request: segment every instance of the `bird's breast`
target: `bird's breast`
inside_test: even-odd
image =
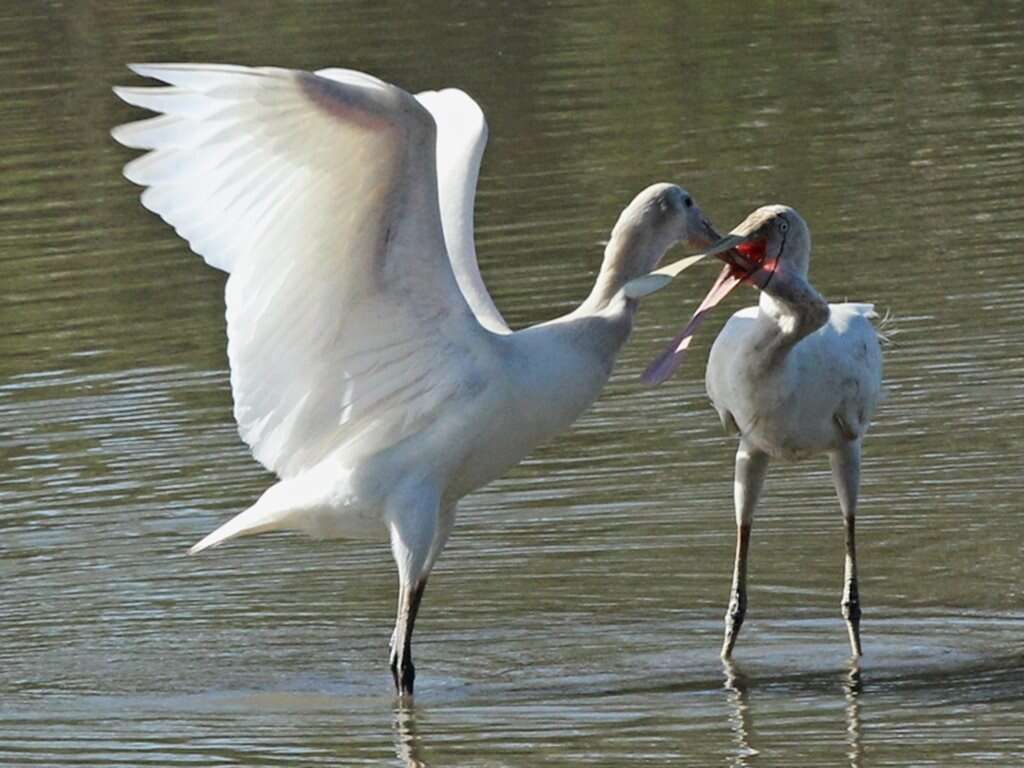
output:
[[[717,409],[731,414],[745,440],[758,449],[780,459],[797,460],[835,448],[845,438],[837,426],[836,415],[848,407],[860,408],[867,413],[874,409],[869,390],[878,389],[873,380],[878,375],[870,371],[871,382],[866,381],[863,366],[851,365],[845,351],[852,341],[830,324],[802,340],[780,357],[772,359],[759,354],[758,344],[763,335],[758,325],[764,321],[745,309],[731,319],[714,344],[708,366],[707,383],[708,392]],[[859,399],[866,399],[863,409]]]
[[[594,401],[607,381],[611,365],[586,348],[548,338],[540,345],[527,337],[521,347],[511,345],[500,374],[500,382],[489,388],[465,416],[465,440],[460,463],[451,480],[451,493],[459,497],[495,479],[530,453],[536,447],[549,441],[567,429]]]

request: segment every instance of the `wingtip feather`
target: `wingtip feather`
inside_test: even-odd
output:
[[[161,74],[188,66],[179,64],[158,62],[151,62],[149,63],[129,63],[126,65],[129,70],[135,74],[142,77],[158,80],[167,83],[172,82]]]
[[[126,133],[124,129],[130,124],[123,124],[111,128],[109,132],[110,136],[117,142],[125,146],[135,148],[126,138]]]

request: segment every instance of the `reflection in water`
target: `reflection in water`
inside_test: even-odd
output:
[[[744,768],[754,765],[760,752],[752,746],[754,732],[750,693],[752,685],[750,678],[732,660],[723,660],[723,670],[725,677],[723,687],[726,691],[729,708],[729,720],[736,752],[729,759],[729,764],[735,768]],[[846,752],[851,768],[863,768],[863,741],[861,721],[860,700],[862,689],[861,671],[855,660],[851,662],[851,667],[842,678],[842,688],[845,700],[845,718]],[[763,708],[770,713],[772,705],[766,703]]]
[[[416,715],[414,706],[399,703],[393,711],[393,726],[396,754],[404,768],[429,768],[428,764],[420,757],[421,745],[416,726]]]
[[[725,675],[724,687],[727,692],[727,698],[730,708],[729,719],[734,741],[736,745],[736,752],[729,764],[739,768],[751,765],[750,759],[759,755],[758,751],[751,746],[752,722],[749,698],[749,680],[732,660],[723,660],[723,668]]]
[[[857,660],[851,660],[851,665],[843,683],[844,693],[846,701],[847,736],[848,752],[851,768],[861,768],[863,756],[862,734],[860,712],[860,699],[862,688],[861,672]]]

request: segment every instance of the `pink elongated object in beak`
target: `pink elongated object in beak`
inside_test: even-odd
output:
[[[764,263],[766,240],[760,239],[738,243],[734,249],[745,261],[754,265],[751,269],[745,269],[731,261],[728,252],[720,256],[728,262],[705,297],[684,328],[649,366],[641,376],[642,381],[653,387],[667,380],[682,363],[693,336],[705,320],[708,313],[744,281],[763,289],[774,272],[778,262]]]

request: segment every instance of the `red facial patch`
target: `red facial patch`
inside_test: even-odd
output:
[[[745,282],[762,289],[774,271],[777,263],[773,260],[770,264],[766,258],[767,239],[758,239],[737,245],[735,250],[755,266],[751,272],[746,272],[734,264],[734,274]]]
[[[764,239],[746,242],[736,246],[736,250],[745,257],[759,264],[765,260],[767,241]]]

